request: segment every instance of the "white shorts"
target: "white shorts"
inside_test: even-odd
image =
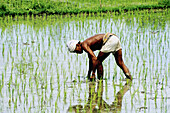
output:
[[[122,49],[119,38],[117,36],[113,35],[112,35],[102,47],[100,51],[104,53],[113,53],[113,54],[117,51],[121,49]]]

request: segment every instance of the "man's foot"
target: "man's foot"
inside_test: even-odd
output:
[[[128,73],[125,74],[125,75],[127,79],[133,80],[131,79],[133,79],[131,75]]]

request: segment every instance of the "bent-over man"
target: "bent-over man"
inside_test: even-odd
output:
[[[81,42],[77,40],[72,40],[67,43],[67,46],[70,52],[72,52],[80,54],[84,51],[88,54],[89,62],[88,78],[88,79],[92,80],[95,79],[95,72],[97,68],[97,75],[98,79],[103,79],[103,67],[102,63],[110,54],[111,53],[114,55],[117,65],[120,67],[127,78],[132,80],[132,78],[130,74],[129,70],[124,63],[122,57],[122,49],[119,38],[115,34],[109,33],[105,33],[107,34],[98,34],[91,37],[82,42]],[[101,50],[96,58],[95,54],[92,52],[96,50]],[[91,74],[92,71],[92,76]]]

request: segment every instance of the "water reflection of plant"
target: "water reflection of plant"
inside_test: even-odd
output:
[[[132,82],[130,80],[126,82],[124,86],[120,89],[115,96],[115,100],[113,101],[111,105],[110,105],[106,102],[103,100],[103,81],[93,82],[89,83],[89,94],[88,101],[84,106],[80,104],[81,105],[74,105],[69,107],[68,112],[84,112],[89,113],[94,112],[92,113],[97,112],[120,112],[121,110],[123,97],[125,94],[130,88]],[[97,92],[95,92],[96,87],[97,85]]]

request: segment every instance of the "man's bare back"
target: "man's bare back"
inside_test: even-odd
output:
[[[96,35],[95,35],[89,38],[82,42],[82,45],[88,45],[91,49],[92,51],[99,50],[100,50],[103,44],[103,36],[106,34],[98,34]]]

